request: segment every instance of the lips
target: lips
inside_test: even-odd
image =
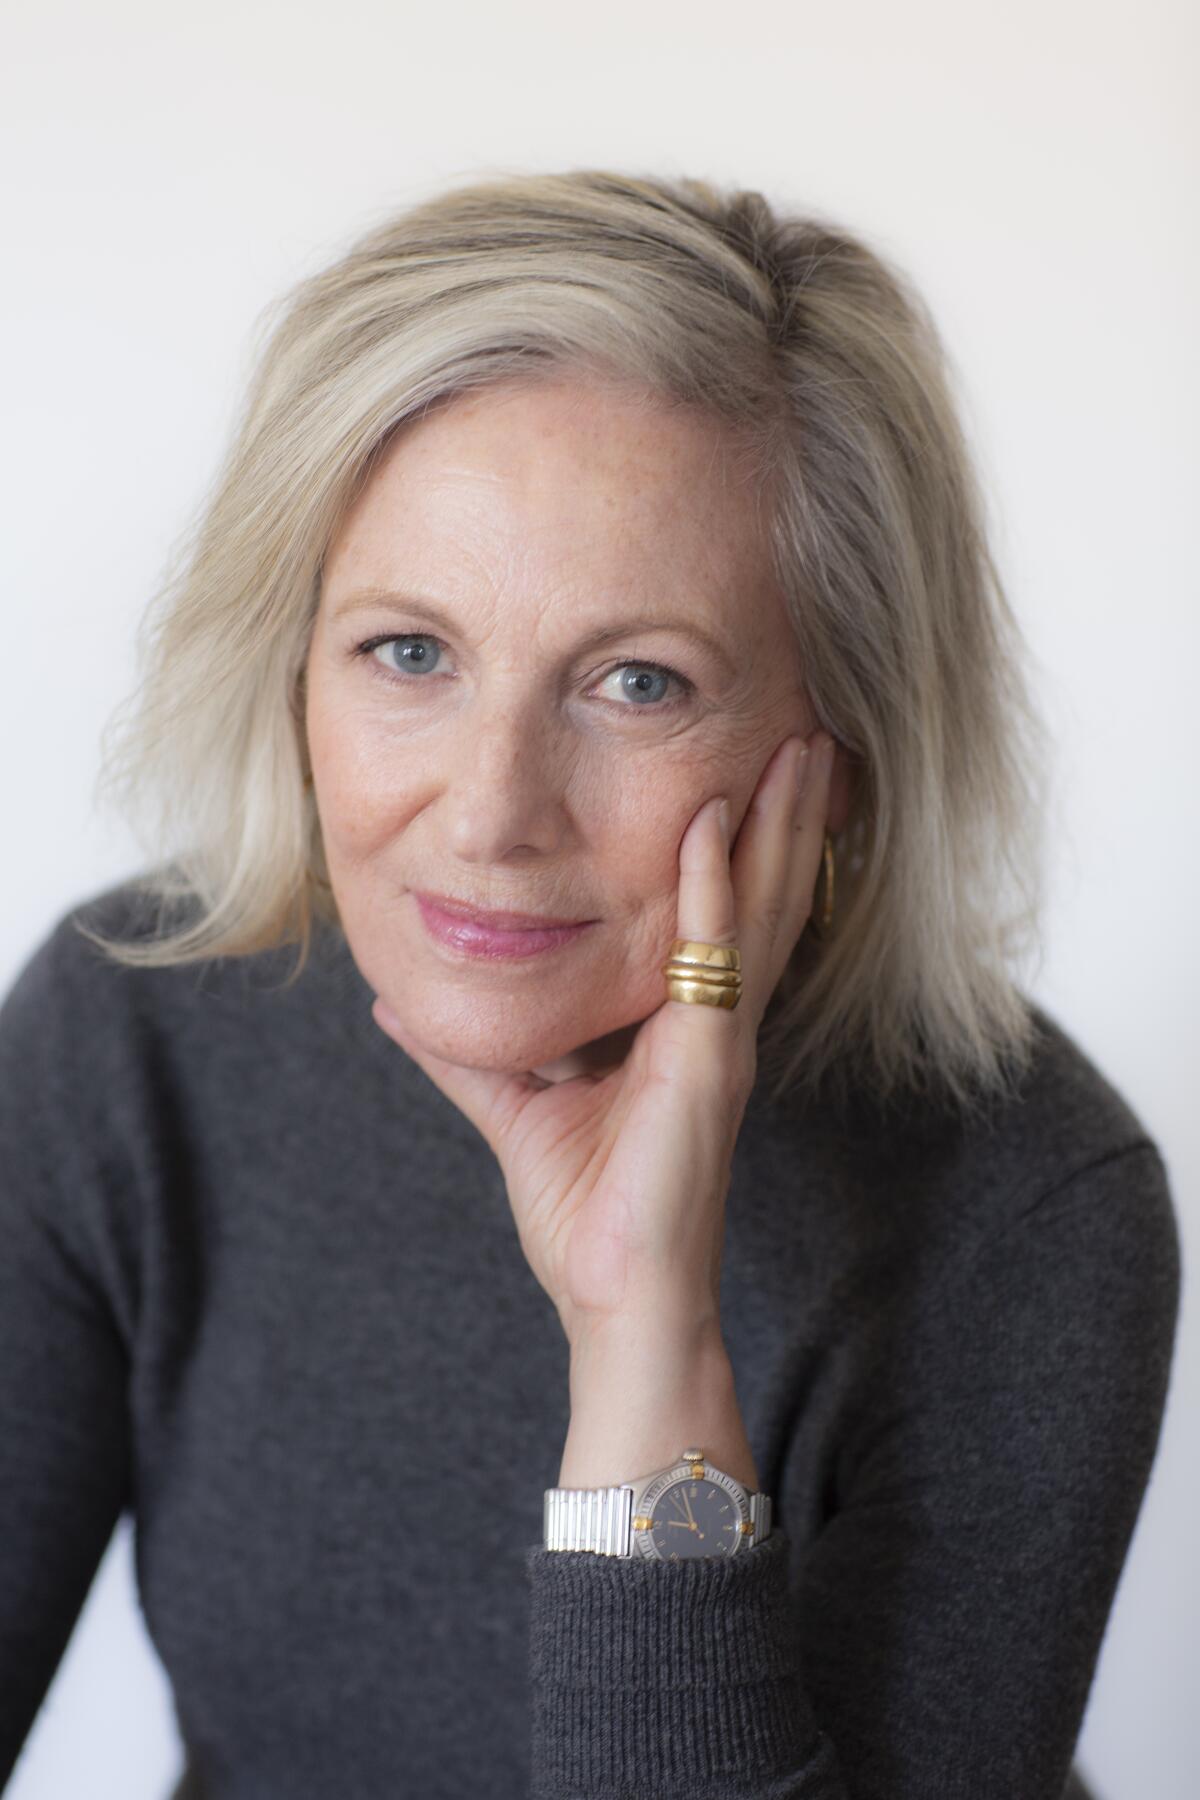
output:
[[[494,930],[546,930],[569,927],[591,922],[573,918],[505,910],[491,911],[473,907],[459,900],[431,891],[418,891],[416,897],[445,912],[471,923]]]

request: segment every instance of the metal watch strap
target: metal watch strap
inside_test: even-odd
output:
[[[587,1550],[626,1557],[630,1554],[630,1530],[634,1489],[630,1484],[612,1487],[595,1489],[547,1489],[544,1498],[544,1548],[558,1550]]]
[[[545,1490],[543,1547],[552,1550],[584,1550],[625,1557],[631,1554],[631,1529],[634,1485],[624,1485],[595,1489],[574,1489],[554,1488]],[[749,1547],[754,1547],[770,1534],[772,1509],[770,1496],[758,1492],[748,1495],[752,1531],[748,1535]]]

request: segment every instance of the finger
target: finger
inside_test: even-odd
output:
[[[707,802],[692,819],[680,845],[677,905],[678,936],[719,945],[735,945],[737,921],[731,877],[728,835],[728,799],[720,797]]]
[[[740,831],[733,867],[735,902],[743,943],[752,951],[755,975],[754,1000],[762,1012],[809,918],[822,855],[829,801],[834,741],[825,731],[816,731],[809,740],[787,739],[765,770]]]
[[[680,845],[676,924],[677,938],[709,945],[739,947],[730,864],[728,826],[722,823],[722,806],[729,807],[719,796],[700,808],[688,826]],[[696,1044],[705,1044],[724,1058],[735,1031],[735,1009],[700,1002],[676,1001],[668,994],[668,1014],[676,1015],[672,1025],[680,1034],[675,1044],[693,1056]]]
[[[793,858],[792,876],[801,910],[796,932],[810,914],[817,876],[819,872],[827,827],[837,743],[829,733],[821,732],[811,740],[793,822],[792,840],[796,854]]]

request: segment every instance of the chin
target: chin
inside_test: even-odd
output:
[[[520,1008],[499,1000],[494,1006],[473,1005],[439,1014],[429,1006],[413,1009],[390,1001],[406,1027],[423,1049],[457,1066],[510,1074],[523,1073],[557,1062],[586,1046],[631,1030],[640,1021],[615,1018],[598,1010],[592,1019],[582,1012],[577,1002],[558,1021],[532,1015],[522,1020]]]
[[[494,1005],[462,1004],[441,1010],[429,1005],[412,1007],[410,994],[408,1005],[389,1002],[422,1047],[447,1061],[463,1067],[516,1073],[566,1054],[580,1041],[578,1021],[558,1024],[533,1016],[523,1020],[518,1009],[498,998]]]

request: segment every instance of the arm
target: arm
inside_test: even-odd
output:
[[[54,1062],[61,1045],[53,1014],[59,1000],[51,945],[45,945],[31,960],[0,1008],[0,1519],[0,1788],[7,1780],[53,1676],[128,1494],[129,1430],[125,1403],[127,1355],[109,1307],[93,1276],[75,1181],[64,1178],[65,1159],[72,1155],[62,1124],[55,1135],[50,1120],[71,1121],[73,1109],[46,1103],[61,1079]]]
[[[763,1800],[840,1800],[844,1793],[831,1747],[817,1729],[800,1686],[787,1590],[787,1543],[778,1527],[762,1545],[718,1561],[691,1560],[677,1565],[621,1561],[585,1553],[530,1551],[527,1563],[532,1577],[533,1793],[536,1800],[636,1791],[648,1795],[753,1794]],[[711,1461],[754,1491],[760,1485],[724,1344],[711,1322],[692,1329],[683,1301],[651,1316],[610,1320],[571,1343],[569,1432],[557,1484],[568,1488],[610,1485],[676,1461],[683,1443],[702,1445]],[[681,1603],[665,1608],[666,1580]],[[785,1771],[783,1786],[771,1784],[771,1770]],[[722,1768],[733,1785],[713,1785]]]
[[[778,1526],[772,1540],[727,1562],[627,1563],[591,1554],[530,1550],[534,1796],[574,1800],[620,1792],[811,1800],[1056,1800],[1062,1794],[1108,1618],[1157,1446],[1171,1363],[1180,1275],[1176,1225],[1165,1174],[1154,1147],[1143,1143],[1078,1172],[963,1261],[956,1278],[864,1385],[857,1421],[842,1448],[838,1505],[818,1537],[801,1548]],[[622,1367],[577,1422],[573,1362],[570,1486],[626,1478],[643,1467],[616,1440],[622,1393],[654,1390],[655,1369]],[[722,1426],[700,1399],[683,1416],[664,1420],[652,1467],[672,1460],[685,1437]]]

